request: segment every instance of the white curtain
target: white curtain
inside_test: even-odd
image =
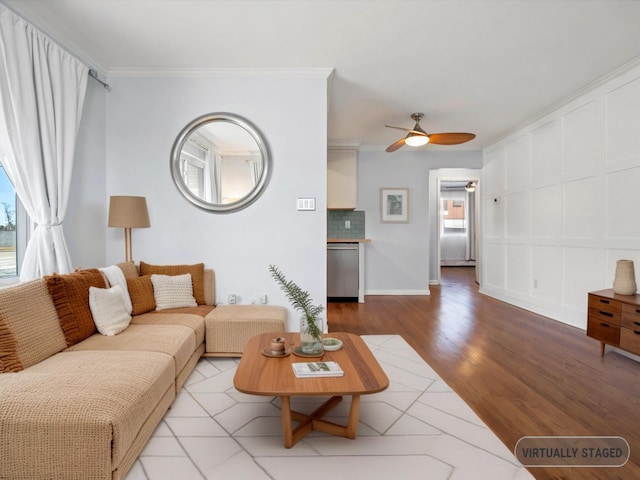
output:
[[[55,272],[68,273],[72,268],[62,226],[69,196],[76,137],[82,112],[88,74],[88,68],[28,23],[0,4],[0,97],[1,109],[0,134],[3,165],[20,199],[36,227],[27,246],[20,276],[22,282]]]
[[[209,202],[220,204],[221,202],[220,159],[219,155],[215,154],[212,149],[207,149],[206,152],[204,167],[204,176],[205,180],[204,185],[205,190],[204,192],[205,200]]]
[[[258,183],[262,174],[262,169],[263,165],[262,162],[262,155],[256,155],[251,159],[249,160],[253,185],[254,187]]]
[[[476,261],[475,248],[475,192],[466,192],[465,213],[465,217],[467,221],[466,228],[465,257],[467,261]]]

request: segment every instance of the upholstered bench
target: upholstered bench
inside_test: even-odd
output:
[[[272,332],[284,332],[286,327],[287,309],[281,306],[261,305],[219,305],[205,317],[206,333],[206,349],[205,356],[241,356],[249,339],[257,334]]]

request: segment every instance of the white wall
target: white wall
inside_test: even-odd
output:
[[[105,181],[106,169],[106,101],[108,93],[102,86],[89,78],[85,99],[85,103],[76,146],[70,196],[64,223],[65,237],[73,266],[87,268],[105,265],[106,232],[107,218],[105,201],[106,189]]]
[[[482,207],[484,222],[482,245],[483,275],[482,292],[581,328],[586,328],[587,292],[611,287],[617,259],[629,258],[635,261],[637,274],[640,267],[640,224],[635,213],[640,198],[640,66],[620,74],[485,150],[484,154]]]
[[[480,168],[482,163],[482,152],[472,150],[443,150],[433,149],[416,150],[407,147],[393,153],[373,151],[359,151],[358,156],[358,210],[366,211],[366,237],[373,241],[366,244],[365,269],[365,294],[429,294],[431,258],[437,258],[436,246],[430,243],[429,170],[443,168]],[[395,188],[409,188],[409,223],[381,223],[380,218],[380,188]]]
[[[133,230],[133,260],[157,264],[202,262],[215,270],[218,302],[226,303],[228,293],[239,295],[239,303],[247,303],[265,292],[272,304],[284,305],[288,303],[268,272],[268,265],[275,264],[291,279],[310,292],[315,303],[326,303],[326,182],[327,72],[302,75],[289,74],[219,75],[208,77],[110,77],[112,89],[107,98],[106,175],[106,194],[102,197],[101,214],[105,219],[109,195],[141,195],[147,198],[151,228]],[[212,112],[231,112],[245,117],[260,129],[269,145],[274,164],[270,182],[262,196],[253,204],[240,212],[231,214],[214,214],[198,209],[183,198],[172,182],[169,165],[170,148],[179,130],[195,117]],[[123,229],[106,229],[106,264],[124,260]],[[296,212],[297,196],[315,197],[317,209],[312,212]],[[298,314],[290,315],[290,329],[298,329]]]

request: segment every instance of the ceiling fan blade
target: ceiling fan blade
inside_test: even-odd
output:
[[[476,135],[471,133],[459,132],[452,132],[448,133],[437,133],[429,134],[429,143],[433,144],[446,145],[455,145],[464,143],[474,139]]]
[[[394,152],[405,144],[405,138],[402,138],[400,139],[386,148],[386,152]]]
[[[385,127],[397,129],[420,135],[424,135],[426,133],[425,132],[417,130],[394,126],[389,125],[385,125]]]

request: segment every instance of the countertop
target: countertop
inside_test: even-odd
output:
[[[371,242],[371,239],[363,238],[339,238],[341,239],[333,238],[328,238],[326,243],[367,243]]]

